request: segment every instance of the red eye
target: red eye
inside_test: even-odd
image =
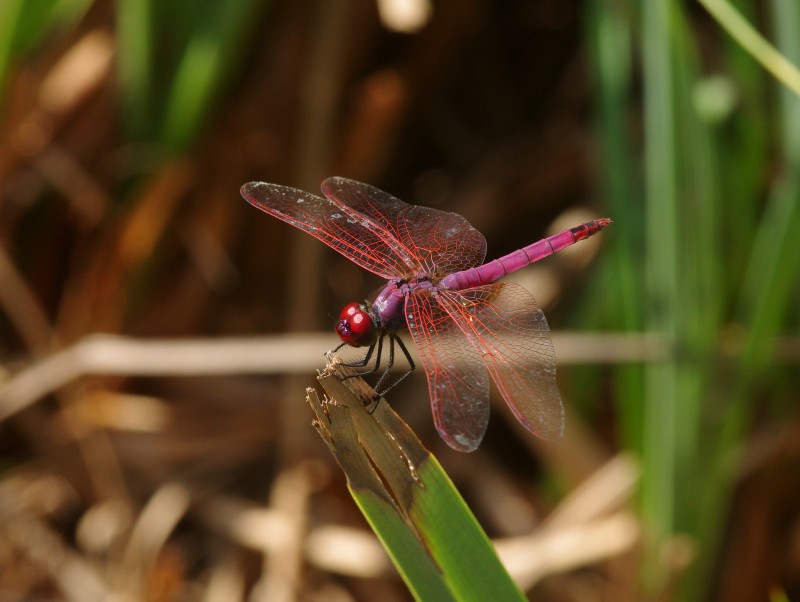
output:
[[[371,345],[376,341],[377,337],[375,326],[370,316],[363,306],[358,303],[350,303],[344,307],[340,315],[340,320],[336,328],[338,336],[347,344],[356,347]]]

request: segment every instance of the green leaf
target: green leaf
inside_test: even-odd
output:
[[[316,414],[314,425],[344,471],[351,494],[390,556],[415,598],[419,600],[526,600],[503,567],[492,545],[437,460],[425,449],[415,435],[382,398],[375,403],[376,394],[361,378],[349,377],[353,371],[334,362],[318,379],[330,398],[321,399],[309,388],[307,400]]]

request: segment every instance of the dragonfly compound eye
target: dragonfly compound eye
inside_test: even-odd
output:
[[[374,323],[369,314],[363,306],[354,302],[344,307],[340,315],[340,319],[336,329],[338,335],[345,343],[354,347],[358,347],[371,345],[376,341],[377,335]]]

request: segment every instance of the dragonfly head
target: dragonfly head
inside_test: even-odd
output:
[[[373,319],[364,305],[356,302],[348,304],[344,307],[340,315],[340,319],[336,328],[337,333],[344,343],[354,347],[368,346],[374,344],[377,339],[377,330]]]

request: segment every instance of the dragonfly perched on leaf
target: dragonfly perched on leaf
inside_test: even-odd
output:
[[[563,435],[564,411],[556,381],[556,362],[547,320],[531,294],[517,284],[496,280],[594,234],[610,224],[610,219],[596,219],[546,238],[485,264],[486,240],[462,215],[409,204],[365,183],[334,176],[322,182],[323,197],[274,183],[252,182],[241,187],[241,194],[253,206],[310,234],[361,267],[389,281],[373,298],[363,303],[350,303],[343,309],[336,330],[343,344],[368,348],[365,357],[352,365],[367,366],[377,348],[374,371],[379,371],[384,339],[389,338],[389,363],[376,388],[380,390],[393,363],[395,342],[406,357],[411,369],[388,388],[392,387],[414,369],[414,363],[397,332],[408,327],[426,373],[435,426],[443,440],[458,451],[474,451],[485,434],[489,416],[489,382],[491,377],[511,411],[530,432],[549,440]]]

